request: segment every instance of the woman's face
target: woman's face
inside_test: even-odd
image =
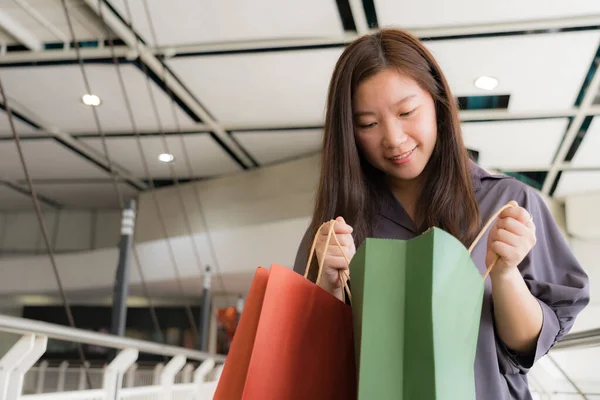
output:
[[[413,180],[421,175],[430,158],[436,143],[437,135],[436,115],[434,101],[430,94],[419,86],[416,81],[402,74],[397,69],[389,68],[365,80],[359,84],[353,98],[353,109],[355,128],[355,134],[359,147],[369,163],[384,173],[394,182]]]

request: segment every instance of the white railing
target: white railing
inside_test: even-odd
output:
[[[0,315],[0,331],[8,332],[22,335],[18,342],[0,359],[0,400],[118,400],[122,399],[143,400],[203,400],[212,398],[222,369],[224,357],[193,350],[77,329],[31,320]],[[66,362],[55,368],[43,362],[36,368],[31,368],[45,352],[48,338],[105,347],[120,350],[111,363],[100,369],[87,369],[87,373],[91,381],[99,382],[99,388],[87,388],[86,369],[69,370]],[[171,359],[165,364],[160,364],[150,371],[144,370],[137,371],[136,361],[140,352],[165,356]],[[194,371],[192,364],[187,364],[188,360],[203,362]],[[56,390],[51,393],[44,393],[48,390]]]

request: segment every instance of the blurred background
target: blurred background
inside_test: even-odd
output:
[[[410,3],[394,0],[171,0],[0,0],[0,218],[0,355],[5,365],[18,365],[0,398],[32,398],[48,392],[62,400],[65,390],[120,388],[135,389],[127,398],[157,398],[169,382],[180,389],[173,398],[210,398],[211,385],[217,380],[256,267],[276,263],[291,267],[301,238],[309,222],[317,181],[327,87],[335,62],[349,41],[382,27],[401,27],[419,36],[441,64],[461,108],[460,116],[466,145],[479,164],[490,171],[508,174],[539,190],[592,282],[592,302],[578,319],[572,334],[533,369],[529,379],[538,399],[600,399],[600,313],[595,277],[600,277],[600,143],[600,1],[531,0],[527,1],[431,0]],[[122,365],[123,381],[106,384],[107,364],[115,360]],[[140,355],[114,358],[115,349],[136,349]],[[103,394],[91,392],[74,398],[94,399]],[[24,378],[22,388],[12,381],[20,373]],[[108,333],[135,340],[126,342]]]

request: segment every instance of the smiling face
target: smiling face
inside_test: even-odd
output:
[[[391,183],[400,185],[407,181],[418,181],[432,154],[437,140],[437,128],[435,106],[432,96],[418,85],[416,81],[402,74],[396,69],[388,68],[365,80],[359,84],[353,98],[353,108],[355,135],[358,145],[367,161],[376,168],[386,174]]]

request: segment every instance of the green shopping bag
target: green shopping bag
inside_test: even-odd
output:
[[[484,287],[484,280],[471,259],[469,251],[453,236],[438,228],[433,228],[422,235],[407,241],[384,239],[366,239],[350,263],[352,274],[353,317],[359,400],[399,400],[475,400],[474,366]],[[481,237],[493,220],[507,205],[490,220],[471,248]]]

